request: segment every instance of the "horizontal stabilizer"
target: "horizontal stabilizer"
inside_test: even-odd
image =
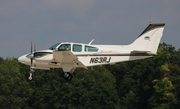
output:
[[[133,54],[142,53],[150,53],[150,51],[143,51],[139,50],[135,50],[130,52]]]

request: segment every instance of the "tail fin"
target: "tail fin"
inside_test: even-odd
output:
[[[153,54],[156,54],[161,38],[162,37],[165,24],[164,23],[162,24],[149,24],[148,26],[140,35],[133,43],[129,45],[130,48],[136,51],[147,51]]]

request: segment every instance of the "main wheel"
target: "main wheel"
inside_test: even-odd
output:
[[[64,79],[69,81],[70,80],[73,78],[72,74],[69,72],[64,72],[62,76]]]

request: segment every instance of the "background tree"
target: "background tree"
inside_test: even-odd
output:
[[[1,57],[0,62],[0,104],[2,109],[15,109],[28,108],[28,104],[27,104],[29,99],[29,95],[31,95],[30,90],[32,90],[29,86],[28,82],[25,80],[25,76],[20,73],[19,68],[19,64],[16,59],[12,58],[8,58],[4,60]]]
[[[107,68],[115,75],[116,79],[117,88],[120,100],[120,103],[123,108],[128,109],[134,108],[143,109],[160,108],[157,106],[161,105],[166,104],[166,107],[171,108],[173,109],[176,103],[176,99],[177,99],[175,96],[173,83],[171,79],[171,69],[169,69],[169,66],[174,55],[173,56],[175,49],[171,45],[165,46],[167,45],[163,43],[159,48],[158,51],[158,55],[152,58],[141,60],[116,64],[112,66],[108,65]],[[161,96],[157,96],[156,93],[157,95],[158,90],[163,90]],[[166,98],[166,100],[161,100],[161,98]],[[165,85],[161,87],[161,83]],[[157,104],[153,104],[153,102],[155,103]]]

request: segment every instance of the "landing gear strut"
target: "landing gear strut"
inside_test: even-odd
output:
[[[32,74],[34,71],[34,69],[30,69],[29,75],[28,79],[31,80],[32,80]]]
[[[62,77],[66,80],[71,80],[73,77],[71,73],[69,72],[64,72],[62,75]]]

